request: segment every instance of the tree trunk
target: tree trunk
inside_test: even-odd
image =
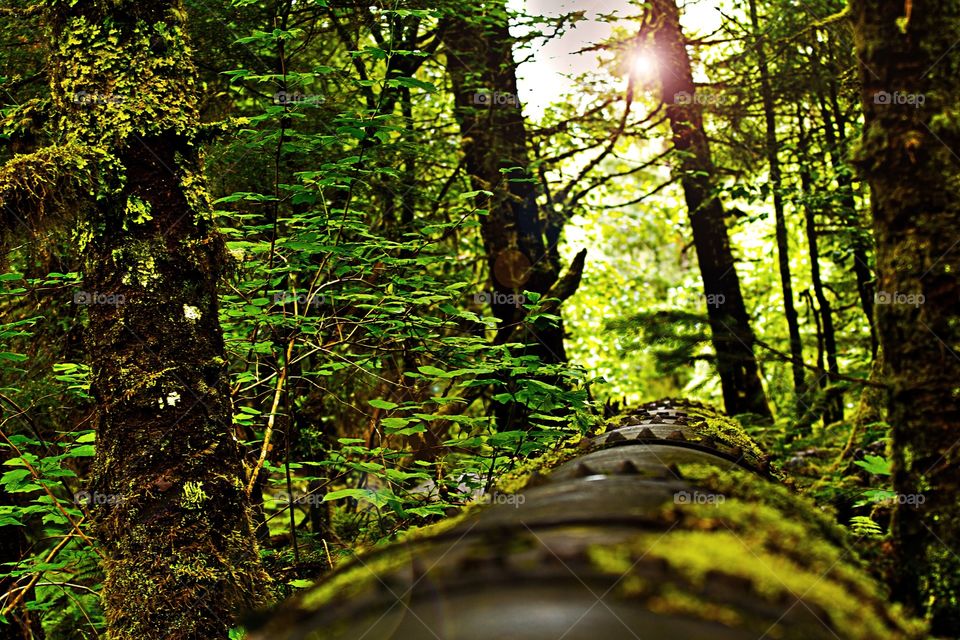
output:
[[[855,222],[855,228],[859,230],[865,226],[857,209],[853,188],[853,175],[847,170],[845,165],[848,148],[846,133],[846,119],[840,106],[838,80],[839,73],[834,72],[827,75],[829,107],[824,109],[825,132],[829,135],[835,125],[836,130],[834,150],[831,154],[837,171],[837,178],[844,205],[850,220]],[[852,252],[853,261],[852,268],[856,280],[859,299],[870,329],[872,355],[876,358],[878,349],[878,343],[874,312],[874,275],[870,267],[868,255],[871,249],[871,237],[865,228],[863,233],[853,235]],[[830,42],[831,31],[827,30],[828,47],[835,51]]]
[[[516,65],[513,56],[508,14],[505,3],[499,0],[481,8],[466,9],[448,18],[444,26],[446,65],[454,92],[456,116],[460,126],[465,166],[474,189],[492,192],[492,196],[475,202],[488,212],[478,217],[492,288],[483,294],[498,322],[495,344],[522,343],[519,355],[534,355],[543,364],[565,363],[564,331],[559,305],[547,303],[555,320],[528,321],[524,291],[563,300],[576,291],[583,268],[585,249],[572,262],[565,276],[560,279],[559,224],[547,225],[537,203],[536,178],[530,170],[526,128],[517,92]],[[528,424],[529,409],[519,402],[493,402],[492,409],[499,429],[507,430]],[[503,376],[501,386],[512,395],[517,390],[515,381]],[[558,376],[540,376],[543,381],[555,386],[564,384]]]
[[[556,244],[549,245],[544,241],[545,228],[536,200],[535,178],[530,171],[526,129],[517,93],[516,67],[505,4],[492,2],[485,15],[479,10],[470,10],[449,19],[445,32],[446,64],[454,91],[457,117],[460,125],[466,168],[474,188],[494,192],[485,205],[489,213],[480,217],[482,237],[491,278],[490,305],[493,315],[499,320],[498,341],[506,342],[527,313],[517,295],[527,290],[544,295],[558,279],[560,267]],[[566,362],[562,321],[552,326],[539,326],[531,343],[532,349],[545,363]]]
[[[845,160],[848,146],[843,125],[835,97],[828,104],[827,97],[821,94],[819,99],[823,121],[824,137],[831,161],[838,187],[839,198],[845,214],[842,223],[850,224],[854,221],[855,229],[861,229],[861,224],[853,192],[853,180]],[[872,353],[876,357],[878,344],[874,312],[874,277],[868,262],[869,241],[864,234],[855,236],[851,247],[853,260],[852,270],[856,280],[858,297],[869,327]],[[835,89],[830,92],[835,95]]]
[[[757,362],[753,350],[754,336],[741,292],[721,203],[714,193],[715,172],[703,126],[702,111],[696,99],[689,58],[679,23],[679,13],[675,0],[654,0],[648,17],[657,49],[661,54],[659,62],[662,97],[672,129],[674,147],[681,154],[680,179],[688,208],[703,286],[726,410],[732,415],[752,413],[768,420],[771,416],[759,375]]]
[[[309,590],[292,598],[251,631],[251,640],[398,638],[405,640],[485,640],[492,638],[591,640],[598,638],[660,640],[682,638],[820,640],[851,638],[918,640],[921,626],[890,605],[881,586],[869,577],[842,531],[810,501],[778,484],[767,470],[766,457],[737,424],[700,405],[677,399],[645,404],[609,421],[606,434],[563,447],[501,482],[501,488],[453,519],[425,528],[403,542],[382,547],[358,561],[343,564]]]
[[[222,240],[214,228],[198,150],[194,73],[185,36],[185,6],[176,0],[54,2],[49,16],[54,42],[49,68],[57,138],[91,150],[98,161],[97,198],[77,204],[85,216],[85,284],[89,315],[88,354],[92,369],[91,389],[98,404],[97,446],[92,485],[96,530],[107,557],[102,595],[110,638],[225,638],[236,612],[259,601],[264,578],[252,529],[240,447],[232,431],[232,410],[215,286],[227,259]]]
[[[811,269],[811,280],[821,319],[824,348],[829,376],[819,378],[820,386],[826,388],[826,404],[823,420],[826,425],[842,420],[844,415],[843,392],[831,384],[838,380],[839,372],[836,338],[832,307],[825,293],[819,263],[820,258],[818,236],[816,225],[816,212],[812,204],[808,201],[804,203],[805,221],[807,230],[808,250]],[[801,162],[799,169],[803,196],[809,199],[814,193],[814,186],[808,166]],[[802,115],[798,113],[798,140],[799,148],[805,148],[808,143]]]
[[[756,0],[750,0],[749,7],[759,73],[765,123],[765,149],[768,162],[775,215],[776,239],[785,317],[788,327],[790,350],[792,358],[792,371],[795,391],[798,397],[804,395],[805,385],[805,374],[803,364],[803,350],[799,326],[799,318],[794,304],[789,255],[789,243],[783,203],[781,171],[778,154],[778,144],[776,132],[776,116],[766,54],[762,38],[756,6]]]
[[[960,88],[960,50],[955,46],[960,33],[960,5],[952,0],[909,3],[879,0],[856,0],[850,4],[856,23],[857,48],[860,60],[865,128],[857,162],[871,187],[879,285],[876,319],[890,386],[888,422],[892,425],[894,488],[902,496],[922,495],[924,500],[899,500],[892,524],[896,552],[894,596],[931,617],[933,636],[960,637],[960,557],[955,546],[960,538],[960,447],[956,446],[960,431],[960,325],[957,315],[960,292],[960,189],[956,151],[960,133],[955,107]]]

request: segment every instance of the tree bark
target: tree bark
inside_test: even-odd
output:
[[[890,386],[888,422],[892,425],[894,488],[901,496],[924,495],[924,501],[900,501],[892,522],[896,553],[894,596],[930,616],[933,636],[960,637],[960,557],[956,545],[960,537],[960,447],[956,446],[960,431],[960,325],[957,314],[960,291],[960,184],[956,149],[960,150],[960,126],[954,109],[960,90],[960,50],[955,45],[960,35],[960,5],[953,0],[905,3],[887,0],[856,0],[851,3],[860,61],[865,126],[857,163],[871,187],[874,230],[877,241],[878,300],[876,318]]]
[[[763,42],[755,0],[750,0],[749,7],[758,66],[765,125],[765,148],[770,174],[769,184],[771,188],[775,215],[776,240],[785,318],[788,327],[790,351],[793,358],[792,371],[795,391],[798,397],[804,394],[805,387],[805,374],[803,364],[803,350],[798,315],[794,302],[790,263],[788,234],[783,203],[781,171],[778,154],[778,143],[776,131],[776,117],[767,56]]]
[[[826,404],[823,420],[826,425],[842,420],[844,415],[843,393],[831,385],[838,380],[839,370],[837,354],[836,334],[833,319],[833,309],[826,295],[819,264],[820,259],[818,235],[816,224],[816,210],[808,200],[804,205],[805,221],[807,231],[808,251],[811,269],[811,280],[822,325],[823,342],[829,376],[825,377],[821,376],[819,380],[821,388],[826,388]],[[803,195],[808,198],[814,194],[814,186],[809,169],[804,163],[800,163],[799,170]],[[805,148],[808,143],[802,115],[798,113],[798,138],[799,148]]]
[[[95,528],[107,558],[102,595],[110,638],[226,638],[236,612],[261,601],[263,575],[251,524],[240,446],[233,433],[224,344],[218,317],[217,284],[227,256],[214,224],[202,172],[202,158],[194,140],[198,123],[193,69],[185,34],[185,7],[178,0],[52,2],[48,17],[54,42],[49,62],[51,97],[55,113],[54,136],[95,151],[98,179],[88,200],[76,203],[84,215],[84,283],[89,314],[88,355],[92,370],[91,390],[98,404],[97,447],[91,489],[94,499]]]
[[[558,279],[560,268],[557,238],[545,239],[546,228],[538,206],[535,178],[531,172],[526,129],[517,93],[516,66],[505,3],[495,1],[486,10],[470,9],[450,18],[445,30],[446,63],[455,96],[456,112],[461,131],[465,165],[474,189],[494,192],[485,205],[489,212],[480,217],[482,237],[491,279],[490,305],[493,315],[499,320],[498,341],[505,342],[527,315],[516,296],[526,290],[544,295]],[[543,363],[566,362],[562,320],[553,325],[536,327],[530,346]]]
[[[724,218],[723,206],[714,193],[715,170],[703,126],[702,110],[697,102],[689,57],[679,22],[679,13],[675,0],[655,0],[651,3],[647,28],[651,30],[658,53],[662,96],[673,133],[673,143],[680,156],[680,180],[686,199],[703,285],[726,411],[732,415],[751,413],[768,420],[771,416],[761,381],[753,348],[755,340],[741,291]]]

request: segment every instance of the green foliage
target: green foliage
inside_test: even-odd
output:
[[[882,456],[866,455],[863,460],[855,460],[854,464],[875,475],[882,476],[889,476],[892,474],[891,461]]]
[[[850,525],[851,532],[857,537],[874,538],[879,538],[883,537],[884,533],[883,529],[875,522],[870,518],[866,516],[855,516],[851,518]]]

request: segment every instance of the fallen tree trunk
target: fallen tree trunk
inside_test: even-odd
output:
[[[758,636],[788,639],[921,637],[922,625],[903,617],[858,562],[844,532],[812,504],[788,491],[759,449],[734,422],[698,404],[669,400],[646,405],[613,420],[604,434],[580,440],[503,480],[498,492],[453,519],[412,533],[406,540],[363,555],[279,608],[250,636],[254,640],[282,640],[325,638],[484,640],[491,638],[557,639],[600,638],[708,638],[755,640]]]

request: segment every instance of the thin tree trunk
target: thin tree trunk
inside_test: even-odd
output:
[[[94,511],[96,531],[107,557],[102,595],[110,639],[145,638],[225,638],[237,612],[259,602],[264,580],[251,524],[240,446],[233,433],[223,337],[218,318],[217,283],[227,258],[222,239],[214,227],[198,149],[194,73],[185,36],[185,8],[179,0],[53,2],[49,15],[54,45],[48,67],[56,137],[95,150],[98,166],[97,198],[77,204],[86,216],[84,285],[89,295],[88,357],[92,368],[91,390],[98,404],[97,447],[91,490],[103,498]],[[74,97],[82,91],[87,98],[77,104]]]
[[[852,247],[853,263],[852,267],[856,279],[859,298],[870,328],[871,348],[873,357],[877,357],[878,341],[873,310],[874,302],[874,275],[869,265],[868,255],[871,249],[869,234],[863,233],[854,236]],[[835,125],[837,147],[831,155],[839,169],[845,161],[848,148],[846,132],[846,120],[840,103],[837,74],[833,72],[827,76],[828,97],[830,108],[824,110],[826,128]],[[851,220],[856,220],[858,230],[863,224],[858,214],[853,189],[853,175],[848,171],[838,171],[837,174],[844,205],[848,212]],[[837,47],[832,47],[831,34],[828,29],[825,33],[831,55],[837,51]],[[834,62],[834,69],[839,66]]]
[[[844,415],[843,392],[832,385],[838,380],[839,368],[837,354],[836,333],[834,328],[832,307],[825,293],[819,263],[820,259],[818,237],[816,226],[816,211],[809,201],[804,203],[805,221],[807,230],[808,250],[811,269],[811,281],[821,318],[824,348],[829,376],[820,378],[820,387],[827,387],[827,400],[823,420],[825,425],[842,420]],[[809,169],[802,161],[799,167],[802,192],[807,199],[814,194],[814,186]],[[798,109],[798,142],[800,149],[805,148],[808,143],[802,115]]]
[[[805,385],[805,376],[803,364],[803,351],[798,314],[794,305],[792,281],[791,277],[788,234],[783,203],[781,171],[778,154],[778,144],[776,132],[776,117],[767,59],[757,15],[756,0],[750,0],[749,4],[751,21],[756,50],[765,123],[765,143],[775,215],[776,239],[785,317],[788,326],[790,353],[793,358],[792,371],[795,391],[798,397],[804,395]]]
[[[840,202],[849,220],[858,220],[856,203],[853,193],[853,180],[845,160],[846,151],[848,147],[840,114],[831,107],[825,96],[819,95],[823,124],[824,137],[839,189]],[[874,311],[874,276],[870,268],[868,254],[869,245],[866,237],[854,236],[852,247],[853,264],[852,268],[856,281],[859,300],[869,327],[872,353],[876,357],[878,342]],[[861,226],[858,221],[857,230]]]
[[[680,179],[688,208],[704,291],[708,303],[707,308],[726,411],[732,415],[751,413],[766,419],[771,418],[753,350],[754,336],[741,292],[721,203],[714,193],[715,172],[703,126],[702,110],[696,100],[690,63],[679,21],[679,13],[675,0],[653,0],[648,18],[657,48],[662,54],[660,61],[661,90],[673,134],[674,147],[681,154]]]
[[[899,500],[891,523],[896,554],[893,596],[932,618],[931,636],[960,637],[960,557],[955,546],[960,538],[960,447],[956,446],[960,433],[960,323],[957,316],[960,289],[960,184],[956,151],[960,130],[955,112],[960,86],[960,50],[955,46],[960,34],[960,5],[952,0],[906,3],[887,0],[854,0],[850,5],[855,18],[865,124],[857,165],[870,184],[880,291],[888,303],[876,305],[877,326],[886,365],[890,390],[888,420],[892,427],[894,489],[902,496],[922,495],[924,500]]]

